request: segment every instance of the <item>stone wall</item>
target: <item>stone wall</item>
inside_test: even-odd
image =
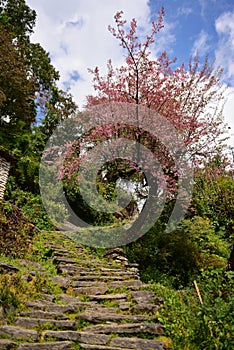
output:
[[[8,161],[4,158],[0,156],[0,200],[2,200],[4,196],[4,193],[7,180],[10,167],[10,162]]]

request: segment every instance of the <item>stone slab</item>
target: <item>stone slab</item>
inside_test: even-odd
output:
[[[37,310],[38,311],[26,312],[21,312],[20,315],[22,317],[36,318],[41,319],[46,319],[63,320],[69,320],[69,318],[62,313],[49,312]]]
[[[100,333],[109,334],[113,333],[118,334],[123,334],[121,333],[128,334],[147,333],[157,335],[163,335],[164,333],[164,329],[162,325],[160,324],[148,323],[138,324],[140,323],[118,324],[115,323],[111,324],[107,324],[108,323],[105,324],[90,326],[84,329],[85,332],[96,333]]]
[[[15,321],[15,325],[18,326],[28,328],[34,328],[43,325],[50,324],[53,326],[64,329],[70,329],[76,327],[77,327],[77,323],[75,321],[65,320],[61,320],[45,319],[29,318],[21,317],[17,317]]]
[[[52,338],[59,340],[63,340],[76,341],[90,344],[94,344],[103,345],[107,344],[110,338],[111,337],[103,334],[94,334],[82,332],[72,331],[46,331],[42,333],[42,335],[43,339]]]
[[[123,348],[139,349],[150,350],[154,349],[155,350],[167,350],[165,343],[161,342],[163,341],[154,340],[142,339],[138,338],[134,338],[118,337],[119,338],[115,338],[111,341],[110,346],[114,346],[122,349]]]
[[[23,339],[29,341],[36,341],[38,337],[37,333],[35,330],[31,330],[23,329],[19,327],[15,326],[11,326],[9,325],[7,326],[0,326],[0,336],[7,336],[12,338],[10,339]]]
[[[71,350],[72,348],[72,343],[70,342],[50,342],[52,343],[47,343],[29,344],[21,344],[18,348],[17,350]]]
[[[153,321],[157,321],[157,318],[143,315],[124,315],[120,313],[108,313],[102,312],[100,309],[100,312],[88,311],[81,313],[76,316],[76,319],[79,319],[84,320],[90,322],[96,323],[108,321],[121,321],[142,322],[149,321],[149,319]]]
[[[92,300],[98,301],[107,300],[114,300],[127,299],[127,297],[128,297],[126,293],[119,293],[117,294],[111,294],[95,295],[89,295],[89,299]]]
[[[9,339],[0,339],[0,350],[12,350],[17,348],[18,346],[18,344]]]

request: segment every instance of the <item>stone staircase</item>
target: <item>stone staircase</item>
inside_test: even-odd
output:
[[[164,335],[164,328],[156,319],[163,300],[155,295],[153,291],[146,290],[145,286],[140,280],[137,265],[129,263],[120,247],[106,251],[103,258],[98,258],[79,245],[75,245],[75,252],[67,249],[69,239],[64,235],[61,244],[61,234],[57,233],[60,238],[57,244],[53,238],[45,244],[49,249],[58,274],[52,278],[53,282],[59,285],[63,292],[55,296],[47,292],[41,295],[40,299],[26,302],[26,311],[17,314],[13,323],[0,326],[0,349],[37,350],[53,350],[104,349],[109,350],[146,349],[167,350],[166,344],[159,338]]]

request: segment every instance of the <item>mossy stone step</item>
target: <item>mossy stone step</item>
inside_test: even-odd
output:
[[[81,294],[86,295],[101,295],[107,292],[108,290],[108,286],[106,285],[101,285],[103,286],[95,287],[81,287],[73,288],[73,291],[77,296]]]
[[[116,347],[108,346],[96,345],[86,344],[80,343],[79,345],[80,349],[91,350],[119,350],[122,348]],[[125,347],[124,349],[123,347],[122,350],[131,350],[131,349]]]
[[[117,294],[111,294],[95,295],[89,295],[89,299],[92,301],[103,301],[107,300],[111,301],[120,300],[126,300],[128,296],[126,293],[119,293]]]
[[[77,280],[76,278],[72,278],[71,282],[71,286],[75,288],[86,287],[102,287],[107,286],[108,288],[115,289],[119,289],[123,287],[125,287],[133,291],[137,291],[145,286],[140,280],[134,279],[127,280],[121,281],[110,281],[104,282],[95,280],[93,281],[87,281]]]
[[[11,340],[14,339],[19,339],[29,341],[37,341],[38,339],[38,335],[36,331],[35,330],[25,329],[20,327],[9,325],[3,325],[5,326],[0,326],[0,334],[1,338],[2,336],[10,338]]]
[[[55,331],[47,330],[42,333],[42,335],[43,339],[52,338],[55,340],[66,340],[80,342],[86,343],[90,344],[105,345],[110,341],[110,337],[109,335],[101,334],[95,334],[83,332],[75,331]]]
[[[119,324],[113,323],[109,324],[105,323],[107,324],[103,324],[91,326],[89,326],[83,330],[86,332],[94,333],[113,334],[129,334],[146,333],[156,335],[163,335],[164,333],[164,329],[162,325],[161,324],[149,323],[137,323]]]
[[[114,346],[122,349],[125,348],[137,349],[152,350],[152,349],[157,350],[166,350],[166,348],[165,344],[161,341],[157,340],[153,340],[136,338],[134,338],[118,337],[111,340],[110,346],[114,347]]]
[[[36,300],[31,302],[26,302],[26,306],[31,309],[34,310],[40,310],[49,312],[62,313],[77,313],[81,307],[91,307],[97,303],[93,302],[85,302],[77,301],[77,303],[69,303],[65,305],[42,301],[40,300]]]
[[[63,320],[69,320],[69,318],[62,313],[49,312],[37,310],[37,311],[22,312],[18,315],[21,317],[35,318],[40,319],[46,319]]]
[[[102,281],[106,282],[119,281],[124,281],[132,279],[136,279],[137,277],[133,275],[106,275],[99,273],[94,274],[93,272],[93,274],[81,275],[75,275],[73,279],[77,281]]]
[[[72,350],[72,342],[66,341],[62,342],[50,342],[46,343],[28,344],[20,344],[17,350]]]
[[[139,304],[142,303],[153,303],[155,300],[156,296],[154,292],[152,291],[133,291],[131,294],[132,300],[137,303]]]
[[[78,326],[77,322],[69,320],[62,320],[46,319],[34,318],[20,317],[16,317],[14,324],[14,325],[22,327],[29,329],[38,327],[46,325],[51,325],[52,327],[56,327],[62,329],[73,329],[78,327]]]
[[[118,322],[126,321],[137,322],[154,321],[158,321],[157,317],[152,316],[138,315],[126,315],[119,313],[107,313],[100,310],[100,312],[89,310],[87,310],[83,313],[81,313],[76,316],[76,319],[79,320],[79,319],[87,321],[93,323],[98,323],[108,321],[120,321]]]
[[[10,350],[17,349],[18,345],[18,344],[13,341],[9,339],[0,339],[0,350]]]

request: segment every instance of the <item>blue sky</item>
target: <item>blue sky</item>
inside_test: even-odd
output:
[[[178,64],[183,61],[187,63],[191,55],[198,51],[202,59],[208,53],[211,60],[215,60],[216,64],[224,67],[223,83],[228,85],[227,101],[224,112],[226,121],[231,128],[229,133],[234,136],[234,0],[228,0],[106,0],[26,0],[29,6],[37,11],[37,23],[33,37],[33,41],[40,42],[45,49],[50,52],[52,62],[61,74],[60,85],[63,88],[69,87],[71,92],[79,106],[81,108],[87,95],[93,93],[92,84],[92,76],[88,73],[87,68],[100,67],[102,73],[105,74],[107,60],[111,58],[115,66],[121,65],[123,61],[123,55],[118,43],[107,30],[108,24],[113,24],[113,17],[117,10],[123,10],[127,21],[135,17],[145,33],[150,32],[150,21],[156,16],[159,9],[164,6],[166,11],[165,22],[165,27],[161,32],[156,43],[154,55],[166,50],[171,58],[176,57]]]
[[[164,6],[166,13],[165,20],[171,28],[173,35],[173,39],[168,46],[168,50],[177,57],[178,61],[188,62],[189,56],[198,50],[199,55],[202,59],[208,53],[211,61],[216,60],[217,64],[223,66],[225,70],[224,72],[225,82],[234,87],[234,67],[230,68],[234,63],[234,4],[233,0],[194,0],[178,0],[156,1],[150,0],[149,4],[153,18],[158,7]]]

